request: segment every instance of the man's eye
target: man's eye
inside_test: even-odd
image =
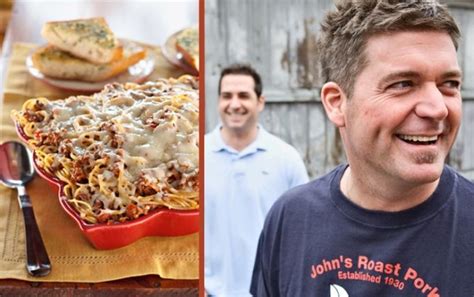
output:
[[[405,80],[407,81],[400,81],[392,84],[387,88],[396,89],[401,89],[408,88],[413,86],[413,82],[411,81]]]
[[[250,94],[246,92],[241,92],[243,93],[239,93],[238,96],[240,99],[248,99],[250,98]]]
[[[443,87],[444,86],[455,89],[459,89],[461,84],[459,81],[455,80],[448,80],[450,81],[446,81],[443,83]]]

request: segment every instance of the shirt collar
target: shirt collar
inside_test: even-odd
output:
[[[227,151],[234,154],[245,155],[257,152],[257,151],[261,150],[265,151],[269,149],[270,145],[270,134],[258,123],[258,132],[257,137],[254,141],[241,151],[239,152],[233,148],[225,144],[221,136],[220,129],[222,128],[222,124],[218,124],[216,128],[211,132],[211,138],[210,149],[215,152],[223,151]]]

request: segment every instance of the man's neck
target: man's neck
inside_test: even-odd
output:
[[[240,152],[253,142],[256,138],[258,133],[258,126],[255,126],[250,129],[245,131],[237,131],[229,129],[222,127],[220,131],[223,140],[225,144]]]
[[[378,175],[374,176],[365,176],[359,177],[348,167],[344,173],[340,185],[340,189],[348,199],[361,207],[366,209],[392,212],[405,210],[420,204],[428,199],[435,190],[439,182],[439,179],[433,182],[422,185],[409,185],[385,180]]]

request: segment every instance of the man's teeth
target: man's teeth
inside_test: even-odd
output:
[[[403,135],[399,135],[400,138],[407,141],[418,142],[432,142],[437,140],[438,138],[438,136],[437,135],[433,136],[421,136]]]

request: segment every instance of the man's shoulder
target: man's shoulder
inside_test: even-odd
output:
[[[285,141],[281,138],[267,131],[264,131],[263,140],[271,150],[279,152],[284,152],[292,154],[297,153],[297,150],[290,144]]]
[[[286,142],[278,136],[268,131],[264,130],[263,129],[263,133],[264,141],[272,143],[279,145],[286,146],[290,146],[291,148],[291,145]]]
[[[218,132],[217,132],[219,127],[217,127],[211,130],[206,133],[205,134],[204,136],[206,140],[210,139],[215,138],[216,134],[218,134]]]
[[[473,179],[469,179],[461,173],[453,168],[448,166],[448,168],[456,174],[460,183],[463,187],[470,188],[468,189],[474,190],[474,181]]]
[[[467,178],[460,173],[454,169],[448,166],[448,170],[451,170],[456,176],[456,194],[459,198],[463,199],[464,198],[468,200],[474,207],[474,181]]]
[[[324,208],[331,200],[329,199],[331,194],[331,185],[339,170],[343,170],[343,166],[339,166],[323,176],[302,185],[294,187],[283,194],[276,202],[273,207],[277,210],[290,209],[308,209],[309,207]]]
[[[207,133],[204,135],[204,138],[206,142],[212,139],[214,134],[213,133],[212,131]]]
[[[216,129],[210,131],[204,135],[204,147],[206,152],[209,152],[215,149],[218,147],[219,141],[219,136],[220,136],[216,131]]]

